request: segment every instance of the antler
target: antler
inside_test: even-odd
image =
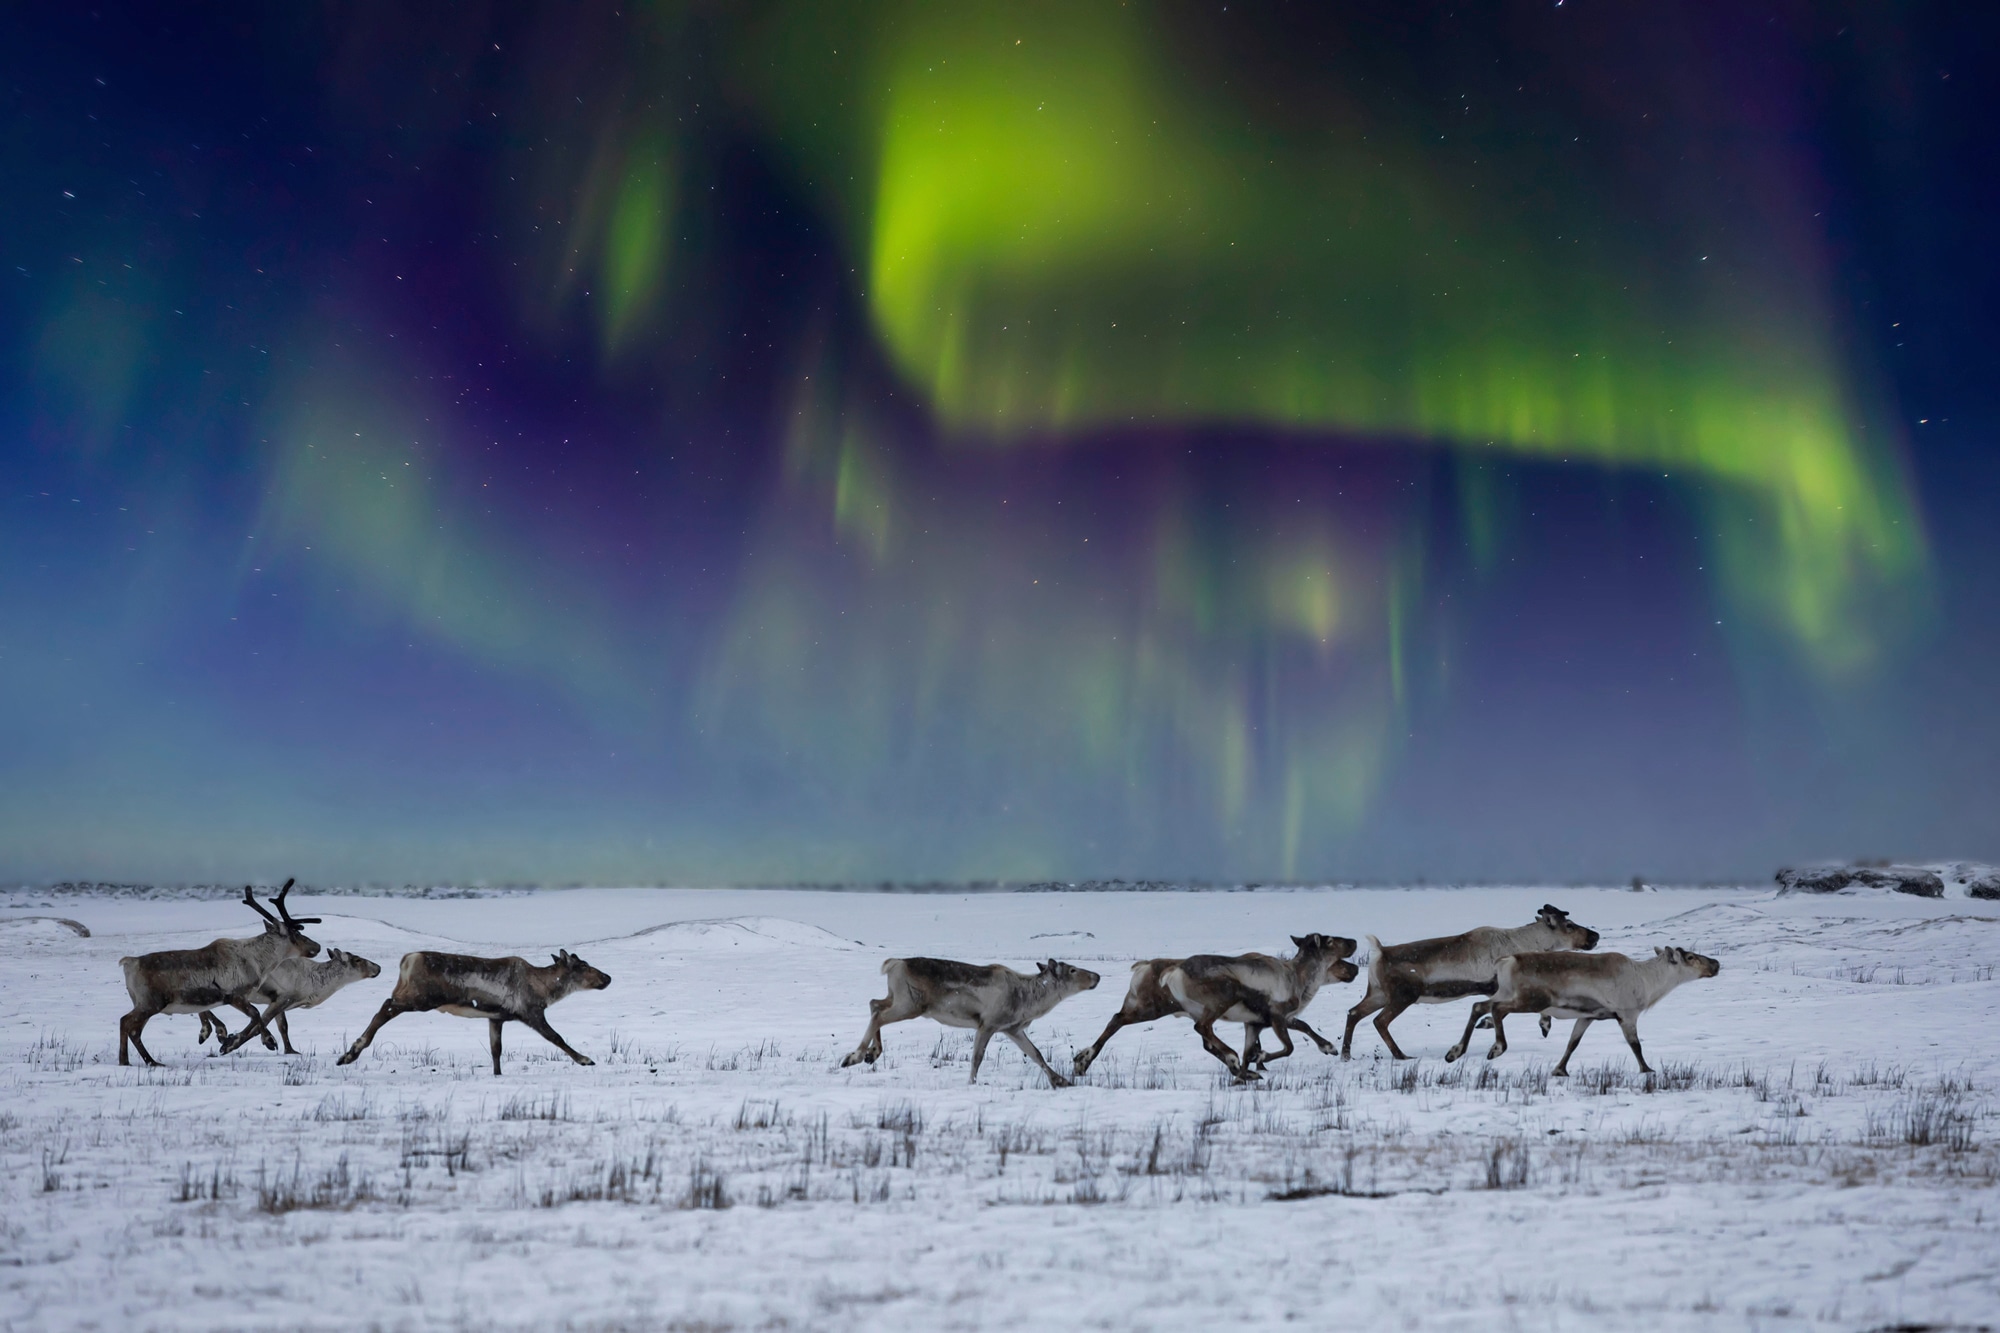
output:
[[[255,900],[251,885],[245,885],[243,903],[251,907],[270,924],[276,925],[283,924],[260,904]]]
[[[287,926],[300,926],[320,923],[322,918],[296,918],[291,915],[285,905],[285,899],[295,883],[295,878],[288,878],[274,900]]]

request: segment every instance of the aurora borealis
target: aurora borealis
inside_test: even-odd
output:
[[[750,881],[1132,877],[1230,879],[1762,876],[1781,861],[1841,856],[2000,856],[2000,627],[1991,32],[1949,6],[1504,4],[1465,14],[1449,6],[791,3],[748,4],[7,10],[0,395],[0,875],[47,877]]]

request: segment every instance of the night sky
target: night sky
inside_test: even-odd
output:
[[[1994,22],[1981,5],[1862,2],[884,3],[6,6],[0,36],[0,877],[726,882],[1140,877],[1221,880],[1762,877],[1798,859],[2000,857],[2000,153]]]

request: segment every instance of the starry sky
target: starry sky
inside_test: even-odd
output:
[[[1123,877],[1209,880],[1761,879],[1780,863],[1835,857],[2000,857],[2000,282],[1995,21],[1950,3],[1216,3],[584,0],[547,5],[7,6],[0,25],[0,877],[700,883]]]

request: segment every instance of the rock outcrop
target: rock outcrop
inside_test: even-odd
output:
[[[1923,897],[1940,898],[1944,896],[1944,882],[1936,872],[1917,866],[1866,866],[1848,865],[1780,869],[1775,876],[1782,892],[1829,893],[1855,888],[1881,889]],[[1996,887],[1994,896],[2000,897],[2000,887]]]
[[[1782,868],[1777,871],[1775,878],[1782,892],[1817,893],[1832,893],[1847,889],[1854,881],[1849,867],[1827,866],[1828,867]]]

